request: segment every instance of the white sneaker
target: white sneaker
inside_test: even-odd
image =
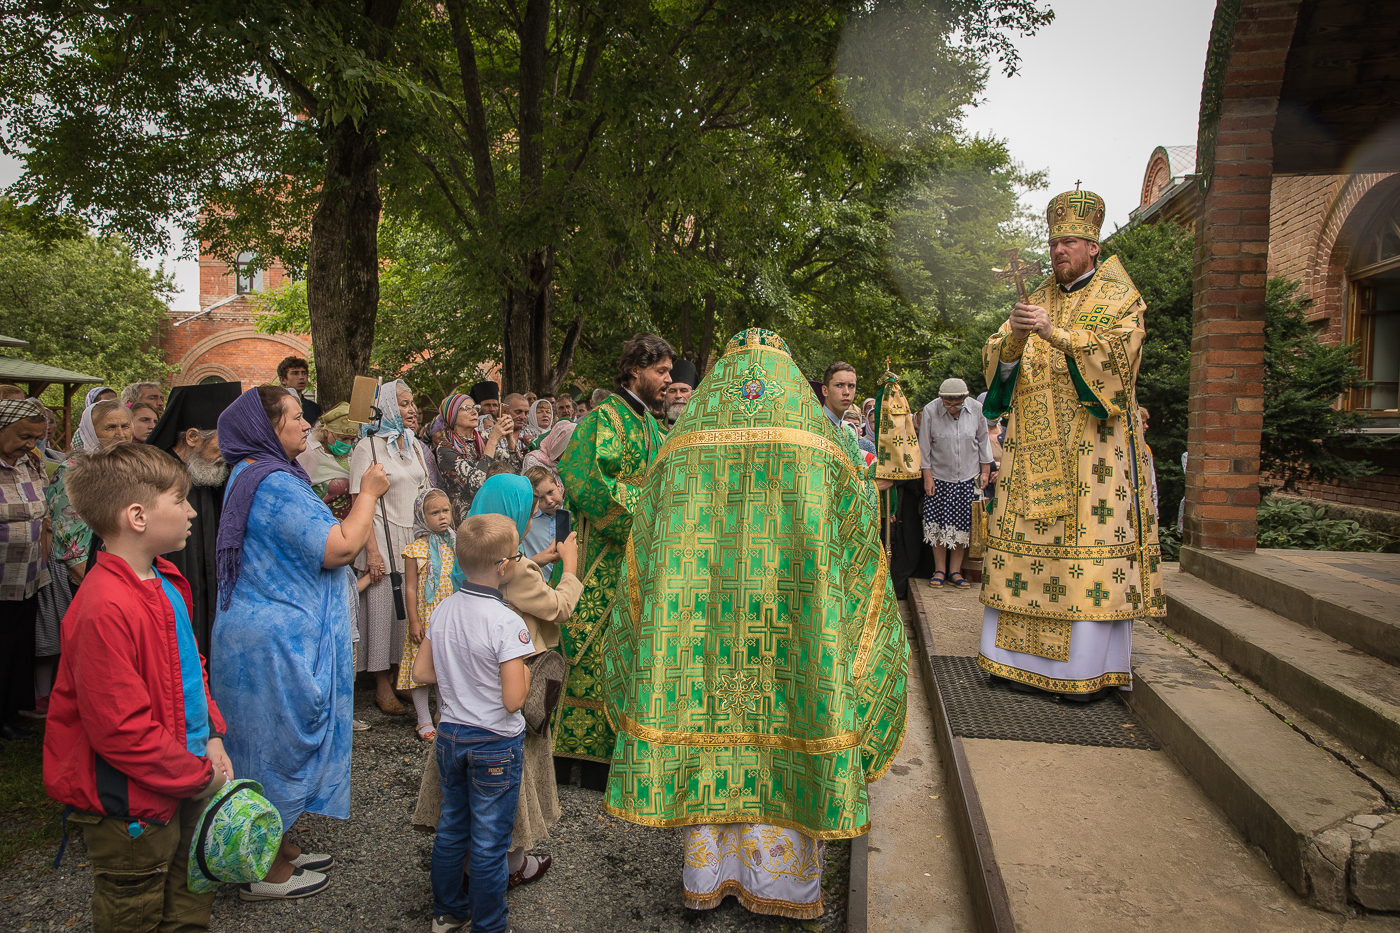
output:
[[[316,872],[324,872],[335,865],[333,856],[326,854],[316,854],[308,852],[304,852],[291,862],[294,867]]]
[[[253,901],[304,898],[315,894],[327,887],[329,880],[327,876],[318,872],[295,867],[292,874],[286,881],[280,883],[262,882],[246,883],[239,886],[239,896],[242,901]]]
[[[458,933],[469,923],[469,919],[461,919],[446,914],[442,915],[434,915],[431,926],[431,933]]]
[[[369,724],[359,720],[352,720],[352,732],[363,732],[368,731],[372,728]]]

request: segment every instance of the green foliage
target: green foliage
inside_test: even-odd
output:
[[[1274,278],[1267,283],[1265,333],[1264,428],[1261,443],[1261,470],[1281,482],[1281,489],[1293,489],[1298,482],[1351,482],[1377,471],[1377,467],[1359,456],[1385,441],[1356,433],[1366,419],[1365,413],[1334,407],[1340,397],[1365,384],[1364,373],[1357,360],[1356,344],[1322,344],[1309,326],[1305,313],[1313,301],[1298,294],[1300,283]]]
[[[169,372],[155,340],[174,286],[167,275],[142,269],[120,239],[59,239],[46,249],[24,233],[0,234],[0,332],[29,341],[29,347],[6,350],[6,354],[96,376],[115,388],[137,381],[162,381]],[[53,389],[45,401],[62,402]]]
[[[1145,337],[1136,385],[1137,400],[1152,414],[1148,437],[1156,467],[1162,527],[1174,527],[1186,484],[1180,461],[1186,449],[1192,327],[1192,282],[1194,231],[1175,223],[1166,222],[1154,225],[1141,224],[1116,231],[1104,246],[1103,259],[1117,255],[1145,300]]]
[[[1327,518],[1325,507],[1310,506],[1301,500],[1271,496],[1264,499],[1258,510],[1258,547],[1335,551],[1358,551],[1375,552],[1400,550],[1400,539],[1364,529],[1355,521]]]

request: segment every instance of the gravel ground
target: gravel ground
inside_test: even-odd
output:
[[[312,933],[371,929],[378,933],[422,933],[429,928],[431,836],[412,831],[409,822],[420,783],[423,748],[411,729],[411,716],[387,717],[374,706],[370,690],[356,691],[356,715],[375,728],[357,735],[353,756],[352,818],[346,822],[308,815],[299,820],[292,838],[310,851],[334,853],[338,861],[328,891],[300,901],[245,903],[230,886],[222,889],[214,902],[212,931]],[[840,933],[846,929],[849,844],[828,844],[824,883],[827,911],[821,919],[805,922],[752,915],[731,898],[712,912],[687,911],[681,892],[682,838],[678,832],[642,828],[608,816],[601,811],[601,794],[572,785],[559,788],[563,816],[539,852],[553,855],[553,868],[539,883],[518,888],[509,897],[512,924],[524,931],[716,931],[816,931]],[[52,850],[32,850],[0,873],[0,929],[22,931],[90,929],[91,875],[81,838],[74,835],[61,868],[52,870]]]

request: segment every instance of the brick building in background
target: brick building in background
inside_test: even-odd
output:
[[[171,378],[172,386],[237,380],[246,388],[276,380],[277,363],[289,355],[309,357],[310,335],[258,333],[252,313],[254,295],[281,286],[288,279],[284,268],[275,262],[266,270],[255,271],[246,267],[253,255],[243,253],[235,266],[219,260],[206,252],[200,252],[199,312],[193,314],[168,312],[160,343],[165,363],[178,368]]]
[[[1369,413],[1365,433],[1379,435],[1400,434],[1400,277],[1400,173],[1324,175],[1273,175],[1269,205],[1267,275],[1301,281],[1301,293],[1314,299],[1308,320],[1324,342],[1359,342],[1361,363],[1372,386],[1340,401],[1345,407]],[[1194,226],[1202,202],[1195,176],[1195,147],[1189,146],[1158,147],[1150,157],[1144,177],[1141,204],[1131,212],[1129,224],[1170,221]],[[1298,492],[1306,498],[1345,507],[1339,510],[1371,527],[1392,532],[1400,528],[1400,449],[1366,454],[1382,471],[1351,485],[1301,484]],[[1367,514],[1365,510],[1380,510],[1388,515]]]

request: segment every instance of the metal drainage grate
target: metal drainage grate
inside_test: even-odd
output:
[[[1060,701],[1050,694],[1023,694],[990,685],[989,675],[979,668],[975,657],[933,656],[932,665],[954,735],[966,738],[993,739],[1102,747],[1161,750],[1155,738],[1138,722],[1117,695],[1087,704]]]

